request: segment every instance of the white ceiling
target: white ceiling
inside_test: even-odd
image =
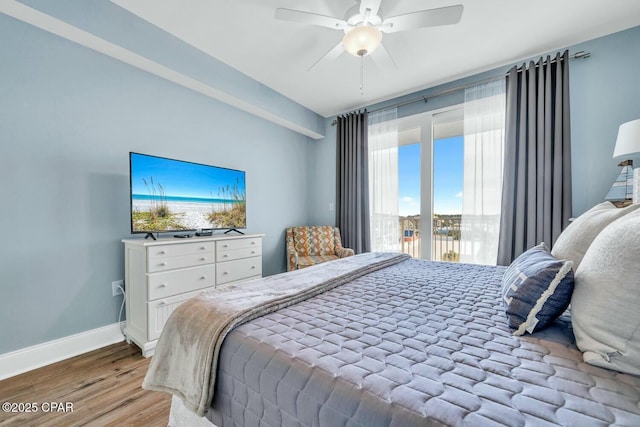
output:
[[[345,53],[335,60],[323,63],[308,71],[319,58],[341,41],[342,31],[277,20],[273,16],[277,8],[290,8],[342,18],[347,10],[356,4],[355,0],[319,0],[315,1],[280,0],[112,0],[113,2],[306,107],[326,117],[522,60],[631,27],[640,25],[640,0],[382,0],[382,16],[393,16],[415,11],[458,4],[465,5],[460,24],[383,35],[383,43],[397,64],[399,69],[379,69],[369,58],[365,58],[364,79],[364,95],[360,91],[360,59]]]

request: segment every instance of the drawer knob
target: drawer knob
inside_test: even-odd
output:
[[[228,254],[224,254],[223,257],[223,258],[227,258],[228,256]]]
[[[227,271],[223,272],[223,275],[228,275],[229,273],[230,272]]]
[[[200,259],[201,261],[205,261],[208,259],[205,257],[201,257]]]
[[[166,266],[168,264],[165,262],[163,262],[158,265],[162,266]]]
[[[257,242],[253,241],[252,240],[251,245],[255,245],[256,243]]]
[[[200,279],[203,280],[207,279],[207,277],[205,274],[203,277],[202,275]]]
[[[207,247],[203,246],[199,248],[202,250],[206,250],[206,248]]]
[[[229,246],[226,244],[224,244],[223,247],[226,248]]]
[[[251,251],[251,254],[255,254],[256,253],[255,249],[254,251]]]
[[[256,266],[251,266],[251,269],[256,269]]]
[[[167,283],[163,283],[158,287],[162,288],[166,288],[168,286]]]
[[[166,254],[167,253],[166,250],[163,250],[158,253],[160,254]]]
[[[162,306],[167,305],[167,304],[166,300],[164,300],[160,302],[159,305]]]

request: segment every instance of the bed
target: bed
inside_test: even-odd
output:
[[[215,358],[203,353],[194,363],[210,364],[211,377],[203,380],[211,386],[202,419],[164,375],[172,368],[179,382],[202,376],[206,369],[196,372],[178,358],[171,365],[172,354],[193,331],[178,320],[172,343],[154,357],[144,388],[174,392],[169,425],[264,426],[410,426],[443,425],[451,426],[532,425],[640,425],[640,377],[586,364],[576,346],[569,317],[562,316],[546,329],[530,335],[514,336],[506,321],[500,290],[504,267],[432,262],[382,254],[365,254],[293,272],[244,284],[251,289],[278,288],[280,281],[313,282],[317,276],[334,277],[329,289],[315,290],[304,299],[281,300],[266,313],[254,312],[224,332]],[[160,342],[171,340],[164,331]],[[241,286],[224,292],[242,292]],[[376,268],[361,267],[377,263]]]

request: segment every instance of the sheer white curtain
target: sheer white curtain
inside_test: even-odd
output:
[[[460,262],[495,265],[497,261],[501,204],[504,143],[505,111],[506,103],[504,78],[496,81],[465,89],[464,119],[463,202],[461,224],[461,249]]]
[[[397,108],[393,108],[375,112],[369,113],[368,120],[369,176],[371,232],[371,251],[400,251],[400,238],[398,186],[398,137]]]

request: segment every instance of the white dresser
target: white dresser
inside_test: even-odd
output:
[[[239,236],[224,236],[198,237],[183,239],[169,238],[156,240],[128,239],[123,240],[125,247],[125,276],[126,326],[124,332],[128,342],[132,341],[140,347],[144,356],[148,357],[152,355],[161,332],[168,317],[179,305],[188,299],[213,288],[232,284],[262,276],[262,235],[243,235]]]

